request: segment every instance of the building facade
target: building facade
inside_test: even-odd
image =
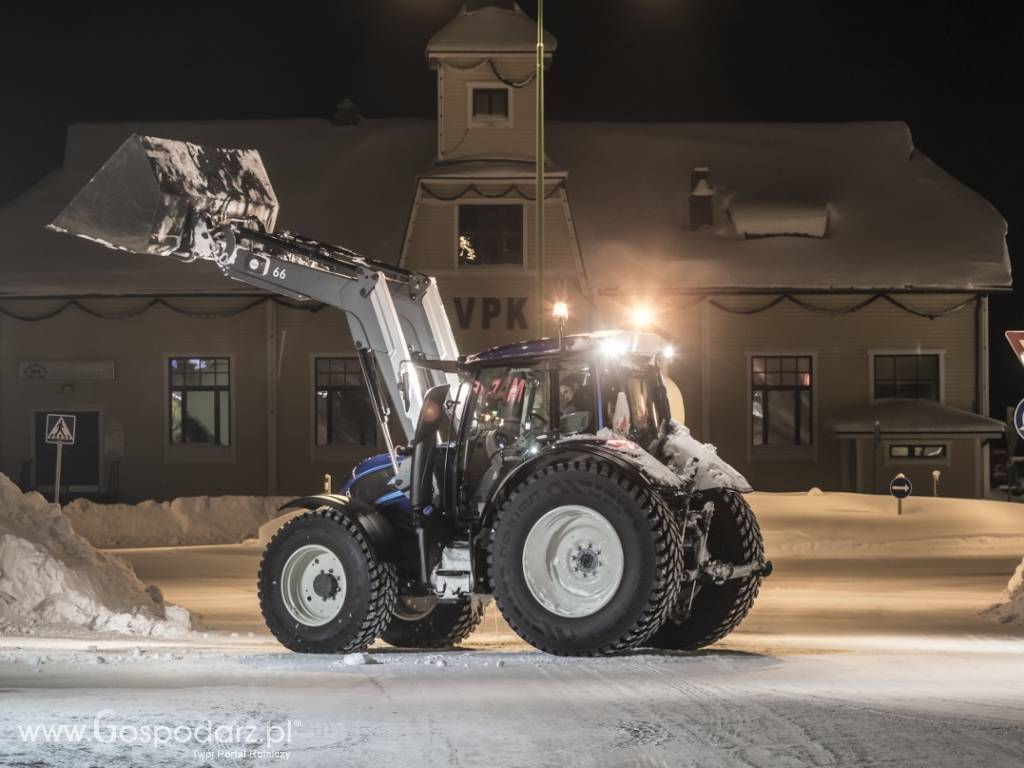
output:
[[[987,490],[987,442],[1002,435],[1003,424],[988,417],[987,296],[1011,287],[1004,221],[989,205],[914,149],[907,127],[897,123],[797,125],[721,124],[549,123],[545,177],[543,286],[534,245],[534,22],[508,3],[467,7],[427,43],[427,64],[437,73],[437,120],[316,120],[80,125],[70,128],[64,167],[0,211],[0,470],[27,486],[52,491],[52,451],[40,434],[46,412],[71,412],[79,416],[79,441],[65,460],[66,491],[137,499],[199,494],[307,492],[382,446],[369,414],[345,320],[334,310],[277,300],[226,280],[213,267],[118,253],[42,229],[131,132],[260,150],[282,206],[281,226],[436,275],[462,352],[549,334],[548,305],[557,298],[571,304],[570,332],[629,325],[641,305],[678,350],[672,374],[684,397],[686,424],[764,490],[884,490],[893,474],[904,472],[920,492],[979,497]],[[558,45],[548,38],[549,66]]]

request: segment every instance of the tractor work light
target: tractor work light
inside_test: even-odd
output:
[[[653,317],[650,307],[646,305],[636,305],[631,312],[631,317],[633,325],[639,328],[645,328],[651,324]]]

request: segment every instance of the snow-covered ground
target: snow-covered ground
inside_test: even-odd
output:
[[[1019,626],[982,613],[1012,593],[1011,576],[1024,554],[1024,505],[939,499],[912,499],[899,519],[889,498],[814,493],[750,495],[776,568],[742,629],[711,649],[691,654],[640,653],[611,659],[558,659],[528,649],[492,611],[463,649],[444,653],[401,652],[382,646],[351,657],[310,657],[285,653],[265,631],[256,606],[254,576],[261,550],[256,544],[122,550],[143,583],[156,583],[167,598],[201,616],[206,629],[181,638],[127,637],[110,633],[8,634],[0,638],[0,764],[37,766],[124,765],[170,766],[291,764],[321,766],[497,765],[836,766],[1019,766],[1024,749],[1024,634]]]

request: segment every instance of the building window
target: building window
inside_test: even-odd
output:
[[[924,462],[933,461],[942,461],[946,459],[948,449],[946,444],[890,444],[888,450],[890,459],[897,460],[920,461]]]
[[[330,445],[372,446],[377,443],[376,422],[373,409],[358,360],[354,358],[338,357],[316,357],[315,364],[314,406],[315,410],[315,445]]]
[[[170,358],[168,370],[170,398],[169,407],[170,429],[170,443],[175,444],[187,443],[226,446],[231,445],[231,402],[230,359],[225,357],[183,358]]]
[[[458,206],[458,266],[493,265],[523,265],[523,206],[519,204],[466,204]]]
[[[471,91],[472,111],[472,118],[473,122],[498,123],[508,122],[510,117],[509,106],[509,89],[504,87],[473,87]]]
[[[890,398],[907,398],[940,401],[940,365],[939,354],[875,354],[873,368],[874,372],[873,391],[873,399]]]
[[[812,360],[811,356],[751,356],[752,442],[753,446],[811,446],[813,432],[812,385],[813,381]]]

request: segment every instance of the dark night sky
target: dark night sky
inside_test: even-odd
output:
[[[1024,29],[1006,2],[950,3],[728,0],[547,0],[546,25],[560,43],[547,83],[548,115],[553,118],[627,120],[824,120],[899,119],[909,123],[917,146],[947,170],[990,200],[1010,222],[1011,255],[1024,221],[1019,176],[1024,169],[1024,97],[1021,86]],[[2,51],[4,103],[0,131],[0,204],[61,163],[65,125],[82,120],[220,119],[330,115],[339,98],[351,95],[369,117],[433,116],[435,82],[422,54],[427,38],[457,12],[462,0],[325,0],[320,2],[254,3],[38,3],[5,13]],[[1014,297],[993,299],[993,415],[1024,394],[1024,373],[1001,338],[1001,329],[1024,326],[1024,312]],[[1017,277],[1024,275],[1024,257],[1015,258]],[[532,16],[536,0],[519,3]]]

